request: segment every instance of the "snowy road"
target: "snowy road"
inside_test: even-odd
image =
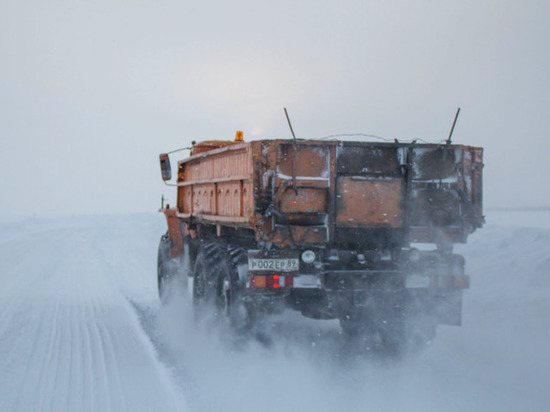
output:
[[[539,214],[545,227],[511,226],[502,216],[477,233],[457,251],[465,255],[473,286],[465,295],[464,325],[460,328],[440,327],[435,343],[423,353],[400,360],[387,359],[373,353],[347,353],[334,322],[306,321],[290,314],[283,324],[274,324],[268,342],[247,341],[224,345],[215,333],[197,331],[183,302],[162,309],[157,301],[155,271],[157,240],[165,229],[161,215],[104,216],[42,219],[0,224],[0,411],[152,411],[273,411],[290,410],[313,411],[549,411],[550,363],[550,229],[549,212]]]
[[[158,362],[155,350],[142,329],[128,298],[137,296],[144,291],[143,276],[155,254],[152,250],[147,257],[136,253],[144,239],[135,238],[136,227],[129,231],[130,238],[123,236],[132,223],[125,220],[120,226],[114,219],[84,219],[48,222],[29,222],[22,226],[4,226],[0,245],[1,255],[0,268],[2,287],[0,293],[0,411],[52,410],[61,411],[185,410],[185,403],[180,390],[173,384],[165,367]],[[138,272],[132,280],[134,270]]]

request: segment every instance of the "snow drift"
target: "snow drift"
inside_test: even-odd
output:
[[[245,340],[196,327],[185,298],[161,308],[156,291],[156,246],[165,226],[162,216],[150,215],[72,217],[64,219],[36,219],[0,224],[0,410],[181,411],[278,411],[282,410],[343,411],[488,411],[544,410],[550,402],[547,389],[550,378],[550,303],[548,299],[550,255],[550,213],[538,211],[536,228],[520,221],[529,217],[524,213],[495,212],[488,217],[488,225],[470,237],[469,243],[456,249],[465,256],[472,285],[465,293],[463,327],[440,327],[434,344],[421,353],[396,360],[366,350],[352,351],[343,343],[336,321],[311,321],[289,312],[272,320],[263,338]]]

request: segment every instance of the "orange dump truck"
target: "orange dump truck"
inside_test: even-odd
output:
[[[289,308],[299,311],[305,316],[320,319],[339,319],[343,332],[350,335],[374,334],[384,347],[397,348],[412,340],[432,339],[437,324],[461,324],[462,290],[469,287],[469,278],[464,273],[464,258],[452,252],[453,244],[465,242],[469,234],[482,225],[482,149],[463,145],[300,140],[263,140],[247,141],[206,141],[193,146],[189,157],[177,163],[177,200],[175,208],[163,207],[169,230],[161,239],[159,250],[158,281],[161,299],[165,298],[177,279],[187,279],[198,314],[209,312],[236,328],[244,328],[263,319],[260,315]],[[161,167],[165,181],[171,178],[169,157],[161,154]]]

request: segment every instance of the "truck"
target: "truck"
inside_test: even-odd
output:
[[[373,336],[382,348],[394,351],[432,341],[438,324],[461,325],[463,291],[469,287],[464,258],[453,252],[453,244],[466,242],[468,236],[484,223],[482,208],[482,148],[446,143],[370,142],[339,140],[270,139],[244,142],[239,131],[234,141],[211,140],[193,144],[188,157],[177,162],[176,205],[162,205],[168,228],[159,245],[157,278],[160,297],[164,302],[178,284],[188,289],[197,318],[207,314],[237,331],[248,330],[271,314],[294,309],[310,319],[338,319],[343,336]],[[164,181],[171,180],[170,155],[160,154],[161,171]]]

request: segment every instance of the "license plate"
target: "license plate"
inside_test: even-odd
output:
[[[267,258],[248,258],[248,271],[275,271],[286,272],[297,271],[299,268],[299,260],[296,258],[281,258],[277,259]]]

